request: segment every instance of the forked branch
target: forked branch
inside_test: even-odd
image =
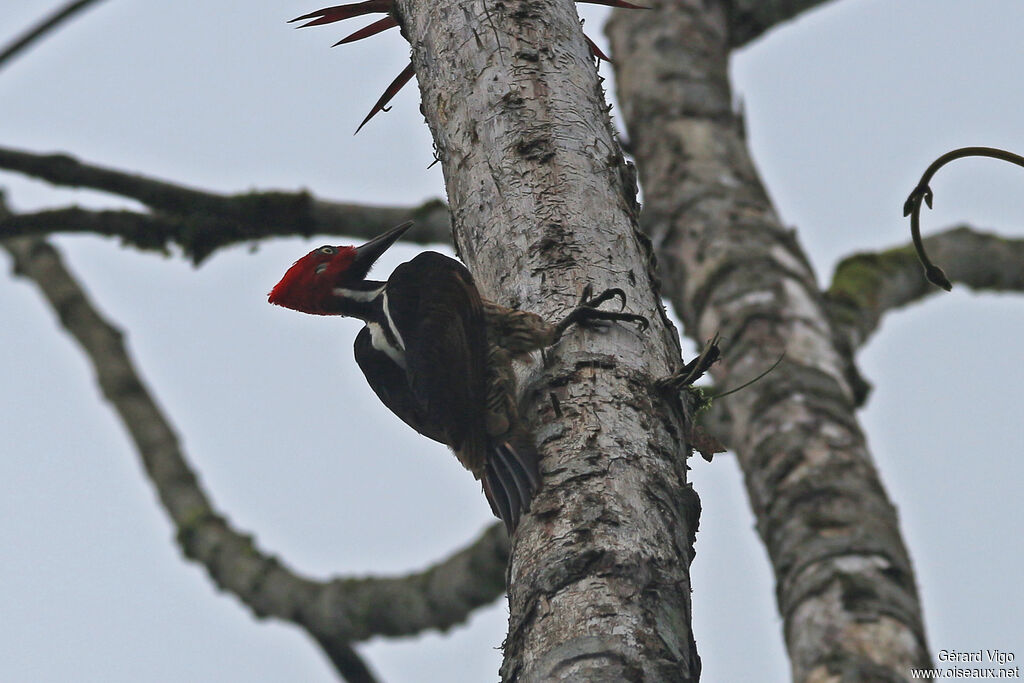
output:
[[[136,211],[94,211],[70,207],[17,215],[0,214],[0,239],[23,236],[38,236],[61,232],[88,233],[118,237],[135,248],[165,251],[173,244],[197,265],[219,248],[264,238],[324,234],[369,238],[404,220],[416,220],[417,226],[408,239],[421,243],[451,243],[448,209],[440,200],[431,200],[417,207],[387,207],[324,201],[303,192],[268,191],[226,195],[198,190],[151,177],[85,163],[65,154],[38,154],[0,146],[0,168],[64,187],[94,189],[137,201],[149,208],[151,213]]]

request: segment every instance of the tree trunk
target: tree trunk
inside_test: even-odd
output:
[[[457,248],[486,297],[558,320],[579,301],[584,286],[623,288],[631,311],[647,316],[653,325],[645,334],[628,325],[612,325],[606,332],[573,329],[559,345],[529,367],[521,379],[524,411],[534,428],[542,460],[543,487],[513,541],[510,571],[510,625],[502,671],[503,680],[696,680],[700,668],[690,627],[689,565],[700,503],[686,483],[686,422],[678,399],[661,397],[653,383],[680,366],[678,340],[662,312],[651,270],[650,246],[637,229],[634,176],[622,156],[603,103],[600,83],[571,1],[490,3],[449,0],[425,3],[399,1],[403,30],[411,42],[423,109],[443,165]]]
[[[910,667],[928,667],[929,659],[912,565],[898,529],[898,519],[880,481],[855,413],[864,389],[852,365],[852,353],[830,322],[815,276],[793,232],[781,226],[746,149],[742,118],[733,112],[727,70],[730,49],[727,2],[661,1],[649,12],[617,12],[609,26],[617,67],[617,85],[645,189],[645,224],[660,247],[659,258],[674,307],[691,337],[702,339],[719,332],[725,339],[723,362],[712,370],[721,386],[735,386],[766,369],[785,351],[785,360],[764,379],[721,402],[723,437],[737,456],[761,534],[775,569],[778,600],[795,681],[906,681]]]

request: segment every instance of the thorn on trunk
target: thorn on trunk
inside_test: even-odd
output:
[[[356,135],[366,123],[375,115],[379,112],[388,110],[387,105],[390,101],[412,77],[414,74],[414,70],[411,61],[408,66],[394,79],[374,106],[355,131]]]

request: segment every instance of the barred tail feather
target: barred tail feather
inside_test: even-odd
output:
[[[506,492],[495,470],[493,463],[488,462],[485,467],[484,476],[482,481],[484,493],[494,515],[503,521],[510,537],[514,530],[512,522],[512,509]]]
[[[529,498],[524,499],[515,473],[509,466],[509,462],[501,458],[492,456],[493,462],[493,468],[508,500],[510,511],[510,517],[504,520],[510,535],[517,527],[523,511],[528,506]]]
[[[514,445],[510,439],[492,445],[485,470],[484,483],[484,490],[494,514],[504,522],[510,536],[515,529],[523,513],[528,511],[534,494],[540,487],[537,455],[531,444],[525,439],[517,439]]]

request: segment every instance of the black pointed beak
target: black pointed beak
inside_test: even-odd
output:
[[[414,221],[407,221],[391,229],[368,242],[356,248],[356,257],[349,269],[350,273],[358,275],[361,279],[365,277],[377,259],[413,225]]]

